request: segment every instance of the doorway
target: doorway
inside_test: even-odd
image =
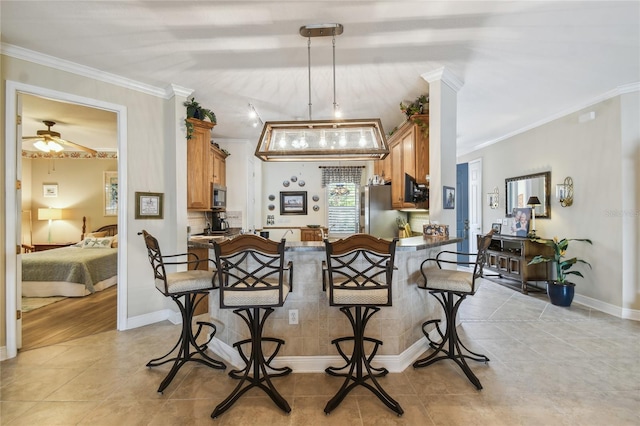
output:
[[[6,127],[5,131],[6,149],[6,225],[6,292],[6,324],[7,358],[15,357],[21,341],[21,327],[20,316],[15,313],[20,311],[21,293],[21,255],[16,253],[14,247],[19,246],[21,227],[21,208],[22,192],[19,185],[14,184],[22,181],[20,161],[22,137],[21,124],[16,120],[21,114],[20,98],[23,93],[55,101],[111,111],[116,113],[119,191],[123,194],[127,194],[126,167],[126,107],[97,100],[7,80],[6,87]],[[126,329],[126,302],[127,294],[126,269],[126,242],[124,238],[118,250],[117,330]],[[118,207],[118,218],[124,219],[126,210],[126,197],[121,197]],[[119,233],[126,235],[126,221],[118,219]]]

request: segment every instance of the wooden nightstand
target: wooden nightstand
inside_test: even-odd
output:
[[[34,247],[36,252],[48,250],[63,247],[70,246],[77,243],[70,242],[66,242],[68,243],[34,243],[33,246]]]

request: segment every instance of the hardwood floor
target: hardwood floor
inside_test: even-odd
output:
[[[23,342],[21,351],[47,346],[110,330],[115,330],[117,321],[117,284],[105,290],[80,298],[69,298],[23,314],[22,328]]]

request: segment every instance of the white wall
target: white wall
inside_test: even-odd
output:
[[[632,100],[624,103],[625,107],[621,112],[621,97],[617,96],[477,151],[459,157],[458,162],[463,163],[479,157],[483,158],[483,232],[489,231],[491,223],[505,216],[505,178],[551,170],[551,219],[536,219],[537,234],[544,237],[590,238],[594,246],[577,242],[569,243],[569,254],[588,260],[593,266],[592,271],[579,266],[586,278],[574,278],[577,282],[576,293],[586,302],[596,306],[600,303],[623,310],[640,310],[638,260],[638,223],[640,219],[638,165],[639,140],[637,119],[640,114],[638,92],[621,96]],[[555,197],[555,185],[562,182],[566,176],[571,176],[574,182],[574,204],[566,208],[561,207]],[[486,194],[496,186],[500,189],[500,207],[494,211],[484,204]],[[580,123],[578,117],[590,111],[595,112],[595,120]],[[635,224],[635,236],[623,227],[625,221]],[[621,130],[621,117],[627,117],[624,139]],[[623,298],[623,275],[626,288]],[[625,254],[629,249],[634,257]]]

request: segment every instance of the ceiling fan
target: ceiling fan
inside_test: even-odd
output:
[[[37,136],[24,136],[22,140],[36,140],[34,147],[43,152],[59,152],[64,150],[64,146],[66,146],[91,153],[95,156],[98,152],[92,149],[67,140],[61,138],[59,133],[51,130],[51,127],[57,124],[53,121],[45,120],[42,122],[47,126],[47,130],[37,130]]]

